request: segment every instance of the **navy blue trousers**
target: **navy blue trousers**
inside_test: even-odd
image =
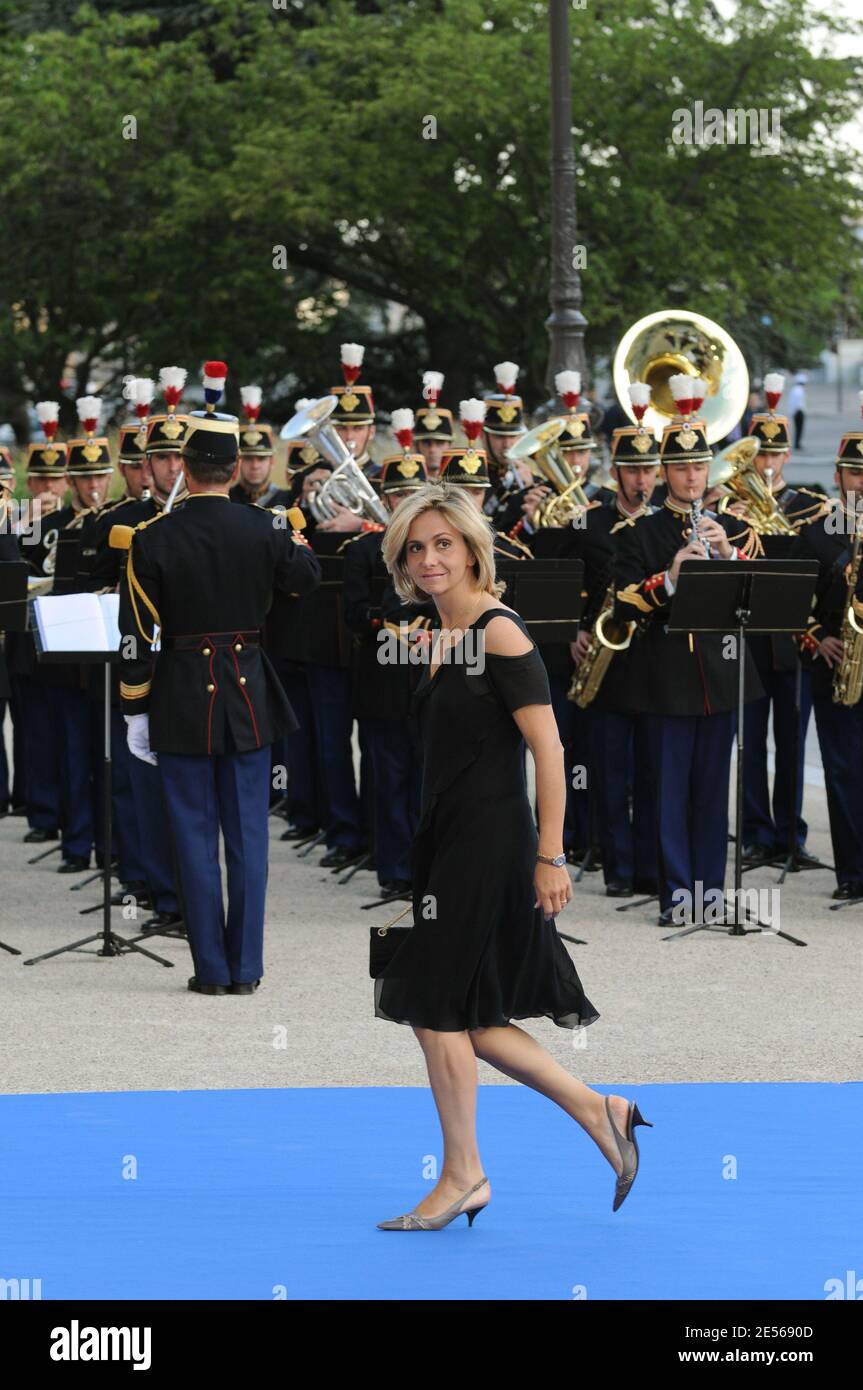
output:
[[[792,817],[791,804],[792,791],[793,733],[796,676],[794,672],[771,672],[762,678],[767,693],[761,698],[745,704],[744,727],[744,785],[743,844],[785,848],[788,844]],[[811,674],[804,669],[801,673],[801,701],[796,820],[797,844],[805,845],[808,827],[801,814],[804,785],[805,739],[812,707]],[[768,785],[767,736],[771,704],[776,752],[772,808]]]
[[[329,850],[343,845],[358,851],[367,842],[365,820],[357,789],[351,740],[353,725],[351,675],[347,669],[309,665],[306,670],[314,724],[316,745],[322,784],[322,799],[325,815],[326,844]]]
[[[104,764],[104,712],[101,703],[89,698],[87,692],[75,689],[60,692],[61,755],[60,764],[62,818],[62,854],[64,859],[79,857],[89,860],[93,847],[101,854],[102,826],[102,792]]]
[[[118,872],[121,883],[146,880],[140,852],[140,833],[132,786],[132,763],[141,762],[130,753],[127,742],[127,726],[119,707],[111,707],[111,746],[112,762],[111,775],[112,797],[112,843],[119,864]]]
[[[61,822],[60,772],[62,739],[60,708],[63,692],[28,677],[19,677],[18,682],[21,715],[23,722],[27,821],[31,829],[56,830]]]
[[[659,842],[659,897],[661,910],[672,908],[684,900],[673,895],[682,891],[690,895],[689,904],[696,902],[699,882],[704,896],[715,890],[723,891],[728,850],[728,804],[731,753],[736,724],[735,711],[697,716],[644,716],[656,751]]]
[[[564,851],[586,849],[597,836],[592,832],[589,799],[591,795],[592,773],[590,750],[590,723],[592,712],[581,708],[566,698],[571,682],[571,675],[549,674],[549,684],[553,710],[564,752],[564,763],[566,774],[566,800],[564,820],[563,845]],[[578,772],[580,787],[573,787],[574,777]]]
[[[176,858],[170,824],[167,814],[162,781],[158,768],[130,754],[129,773],[136,820],[139,834],[138,847],[142,871],[140,876],[148,887],[155,912],[177,913],[180,907],[176,879]]]
[[[402,721],[370,718],[361,721],[371,765],[373,812],[373,846],[378,879],[380,883],[397,879],[410,880],[410,847],[420,819],[422,767],[406,723]]]
[[[831,697],[816,697],[814,701],[815,718],[824,769],[832,847],[838,883],[863,882],[863,701],[850,707],[834,703]]]
[[[605,880],[657,879],[657,816],[655,751],[645,716],[591,710],[590,714],[592,735],[593,772],[597,811],[597,826]]]
[[[268,820],[271,765],[271,745],[259,749],[216,756],[159,753],[158,765],[177,856],[183,911],[197,980],[209,984],[247,983],[262,978],[264,918],[268,865]],[[228,894],[227,913],[223,899],[219,849],[219,827],[224,838]]]

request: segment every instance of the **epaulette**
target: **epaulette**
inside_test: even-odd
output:
[[[136,500],[127,494],[105,504],[100,510],[101,514],[106,514],[127,503]]]
[[[163,519],[171,514],[163,510],[158,512],[152,517],[137,523],[133,529],[136,531],[142,531],[154,523]]]

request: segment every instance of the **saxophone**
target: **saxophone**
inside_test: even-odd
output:
[[[863,617],[863,602],[856,597],[857,588],[863,551],[861,547],[861,534],[858,523],[850,559],[844,616],[840,636],[843,646],[842,657],[835,669],[833,677],[832,698],[833,702],[847,706],[854,706],[859,702],[863,688],[863,628],[860,621]]]
[[[574,674],[567,697],[581,708],[587,708],[596,696],[615,653],[627,649],[630,643],[637,624],[634,620],[621,624],[612,624],[611,618],[615,600],[615,582],[613,577],[607,590],[599,613],[595,621],[587,649]],[[642,506],[646,503],[646,493],[639,491],[637,495]]]

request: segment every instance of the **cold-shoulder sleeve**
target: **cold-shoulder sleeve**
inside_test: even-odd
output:
[[[552,704],[547,672],[538,648],[534,647],[531,651],[517,656],[508,656],[486,653],[486,670],[492,687],[510,713],[525,706],[537,704]]]

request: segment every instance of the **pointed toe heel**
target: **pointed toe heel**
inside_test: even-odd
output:
[[[636,1126],[653,1127],[652,1123],[647,1121],[642,1117],[636,1102],[629,1103],[625,1136],[620,1134],[614,1120],[608,1097],[605,1097],[605,1106],[611,1128],[621,1157],[622,1169],[620,1176],[616,1178],[615,1190],[612,1211],[616,1212],[629,1194],[638,1171],[640,1155],[634,1132]]]
[[[461,1196],[445,1211],[437,1217],[424,1217],[413,1212],[401,1216],[378,1224],[377,1228],[383,1230],[440,1230],[455,1220],[458,1215],[466,1214],[470,1228],[478,1214],[489,1202],[463,1209],[461,1203],[489,1181],[485,1175],[477,1183]]]

